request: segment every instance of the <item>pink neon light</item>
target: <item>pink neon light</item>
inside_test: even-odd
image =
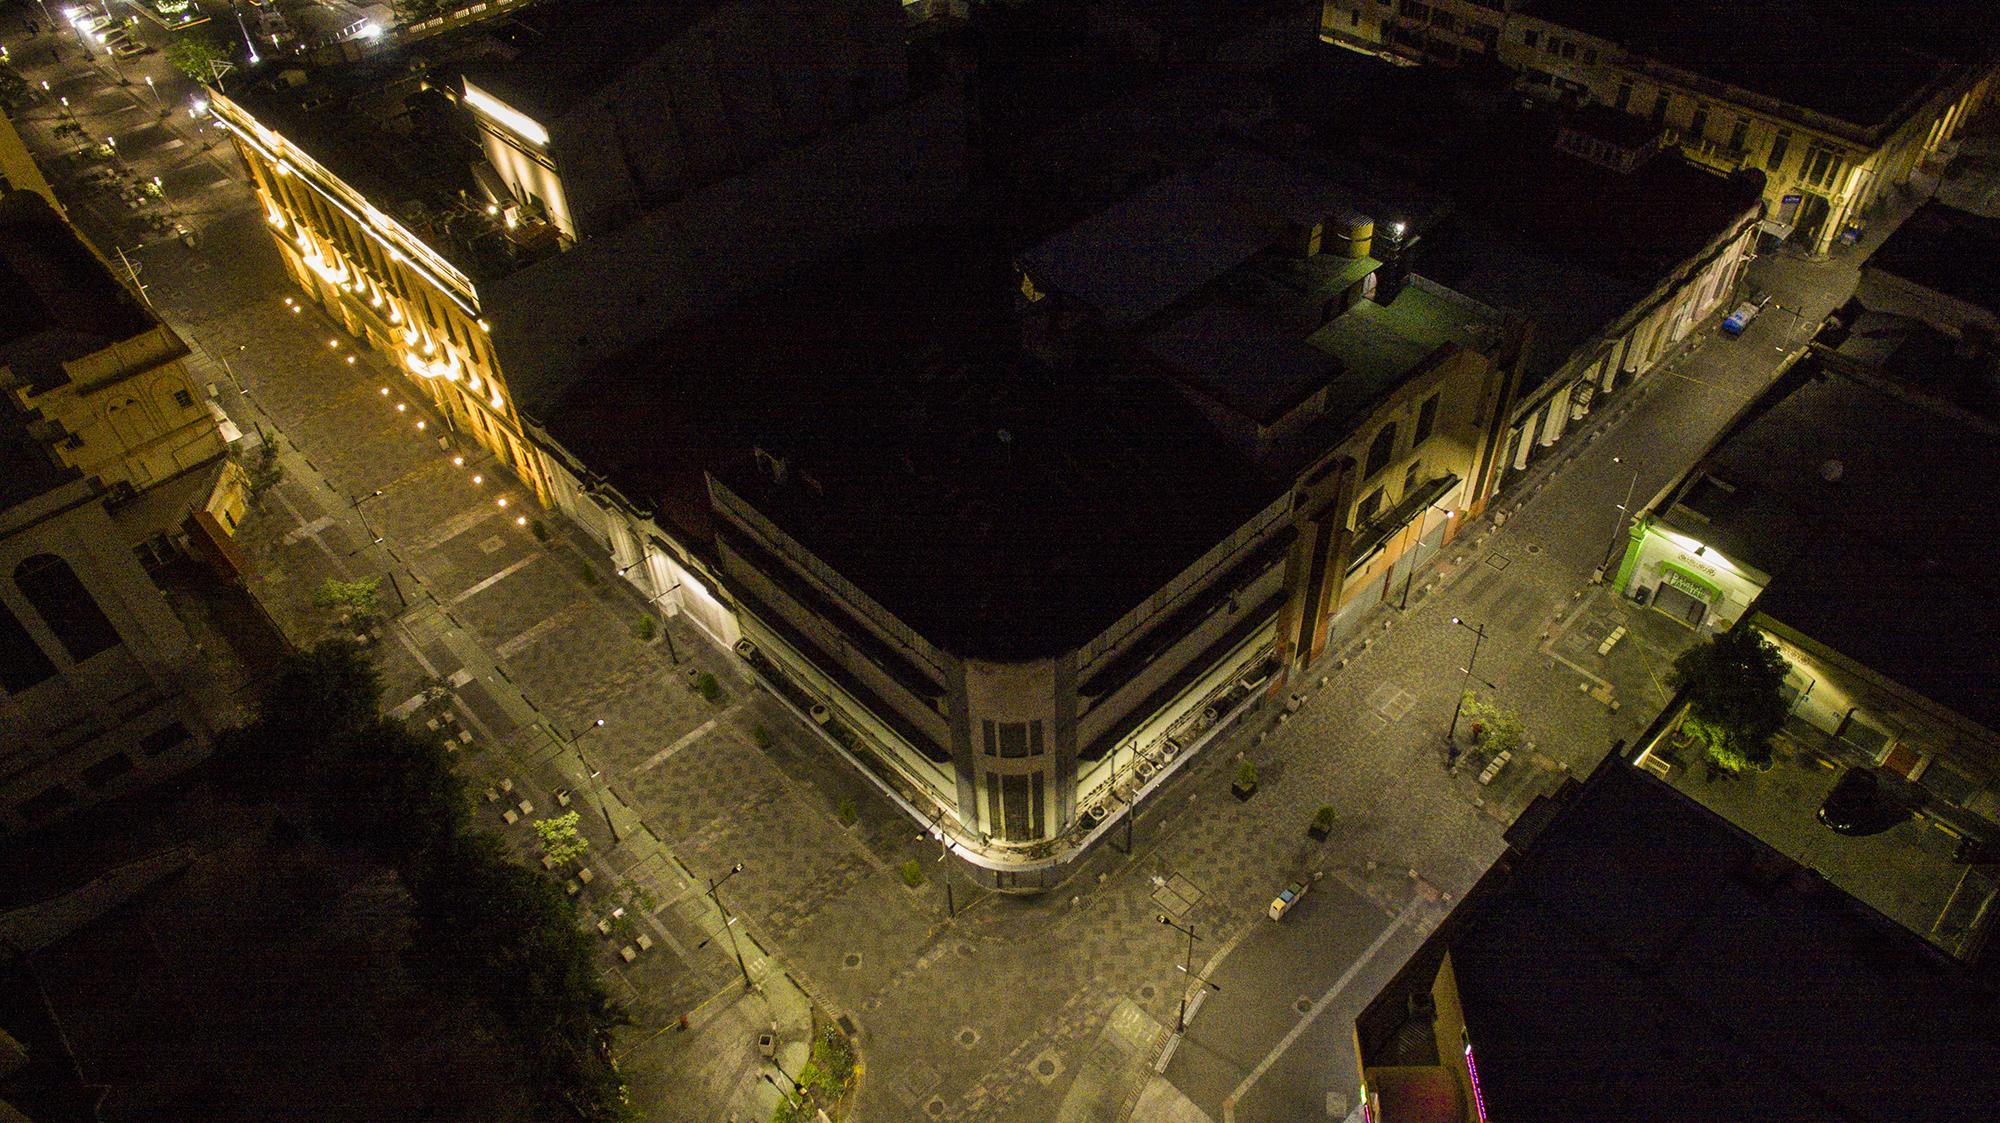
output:
[[[1471,1045],[1468,1042],[1465,1047],[1465,1057],[1471,1084],[1475,1099],[1475,1108],[1480,1123],[1486,1123],[1487,1117],[1478,1072]]]

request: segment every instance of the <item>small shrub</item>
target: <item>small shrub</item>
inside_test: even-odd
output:
[[[1314,825],[1322,830],[1330,830],[1335,820],[1335,809],[1330,805],[1322,805],[1315,814]]]
[[[920,862],[914,858],[904,862],[899,869],[900,877],[908,887],[915,888],[923,884],[926,879]]]
[[[657,631],[657,625],[654,617],[649,613],[641,613],[635,624],[635,633],[642,642],[650,642],[655,638]]]
[[[830,1078],[836,1089],[845,1085],[853,1073],[854,1061],[852,1053],[844,1037],[834,1028],[830,1026],[823,1029],[814,1042],[811,1051],[812,1061]]]
[[[600,579],[594,568],[587,564],[581,566],[580,575],[586,586],[595,586],[599,584]]]
[[[540,542],[545,543],[549,541],[549,533],[545,525],[539,520],[531,520],[530,529],[534,537]]]
[[[721,695],[721,689],[718,681],[712,673],[702,671],[695,680],[695,689],[704,699],[712,703],[718,700]]]
[[[759,725],[753,727],[751,734],[753,742],[759,749],[769,748],[773,741],[772,734],[764,727]]]
[[[380,579],[373,577],[365,577],[354,581],[343,581],[333,578],[327,578],[315,593],[313,598],[316,606],[344,612],[350,615],[364,617],[373,615],[377,606],[376,597]]]
[[[837,816],[842,825],[851,825],[857,820],[858,812],[856,804],[852,797],[844,796],[838,801],[837,810]]]
[[[1254,763],[1246,760],[1240,763],[1236,775],[1235,784],[1240,787],[1248,788],[1256,785],[1258,781],[1258,771]]]

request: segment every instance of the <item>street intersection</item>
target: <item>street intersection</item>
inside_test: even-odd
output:
[[[1256,713],[1141,808],[1130,852],[1104,844],[1060,891],[1028,899],[988,893],[959,878],[949,916],[935,846],[721,651],[678,618],[664,622],[672,647],[637,624],[646,607],[592,550],[470,442],[456,442],[387,363],[322,317],[289,283],[231,151],[187,111],[196,92],[154,54],[125,64],[129,86],[79,60],[70,39],[57,63],[10,20],[5,41],[43,100],[15,117],[80,226],[135,275],[162,316],[195,345],[218,400],[253,440],[274,442],[287,473],[242,531],[253,589],[295,640],[325,626],[311,594],[326,577],[386,576],[393,617],[377,642],[389,694],[417,715],[424,686],[444,682],[471,789],[513,783],[505,802],[479,802],[480,821],[528,855],[533,831],[500,813],[520,802],[581,807],[597,877],[576,894],[587,922],[625,909],[654,945],[628,960],[628,936],[605,940],[601,967],[636,1019],[618,1047],[646,1119],[767,1119],[778,1094],[760,1078],[755,1033],[775,1025],[791,1072],[816,1021],[852,1027],[864,1066],[857,1118],[968,1120],[1294,1120],[1345,1116],[1355,1103],[1352,1017],[1502,851],[1501,833],[1523,806],[1646,725],[1666,698],[1661,678],[1684,634],[1589,581],[1617,533],[1627,495],[1642,503],[1683,469],[1854,286],[1856,261],[1890,224],[1825,263],[1774,254],[1755,263],[1751,279],[1797,315],[1762,317],[1738,340],[1704,329],[1661,367],[1612,397],[1443,553],[1402,611],[1384,608],[1317,669],[1297,713]],[[1443,739],[1472,639],[1452,618],[1486,627],[1478,676],[1527,721],[1527,747],[1491,781],[1445,767]],[[127,180],[160,178],[163,200],[141,204],[87,185],[67,123],[115,144]],[[1262,788],[1247,802],[1230,798],[1227,776],[1239,754],[1258,764]],[[1283,922],[1265,917],[1271,894],[1294,877],[1313,887]],[[1186,985],[1208,992],[1162,1066]],[[1305,830],[1320,804],[1337,809],[1329,839],[1309,841]],[[717,675],[723,696],[711,703],[690,687],[690,667]],[[1161,915],[1197,931],[1192,984],[1182,970],[1187,942]],[[1632,639],[1602,654],[1597,641],[1622,622]],[[914,857],[928,878],[914,890],[896,872]],[[744,871],[715,896],[705,886],[740,862]]]

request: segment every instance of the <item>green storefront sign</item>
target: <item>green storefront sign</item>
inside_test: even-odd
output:
[[[1661,582],[1706,603],[1712,604],[1721,599],[1721,590],[1719,586],[1709,581],[1694,571],[1670,561],[1661,561]]]

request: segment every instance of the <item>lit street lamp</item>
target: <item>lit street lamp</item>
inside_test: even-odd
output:
[[[362,526],[371,539],[371,545],[383,546],[386,540],[372,529],[361,504],[383,497],[384,493],[381,489],[376,489],[366,495],[350,495],[350,504]],[[400,586],[394,572],[394,565],[389,565],[384,571],[398,599],[400,609],[407,611],[408,605],[406,597],[401,593]],[[348,556],[358,553],[358,549],[350,552]]]
[[[720,902],[718,889],[745,867],[739,861],[721,879],[707,878],[708,893],[722,918],[724,928],[728,935],[732,950],[747,989],[754,989],[754,985],[748,973],[733,931],[734,920]]]
[[[1621,540],[1624,536],[1628,520],[1631,516],[1631,506],[1639,473],[1637,468],[1633,468],[1623,502],[1617,506],[1619,514],[1606,558],[1599,566],[1594,582],[1601,582],[1612,570],[1623,550]],[[1626,465],[1623,457],[1613,456],[1612,463],[1622,467]]]
[[[1462,709],[1464,697],[1473,678],[1473,669],[1480,646],[1487,635],[1484,625],[1470,625],[1458,617],[1451,617],[1452,623],[1473,633],[1475,637],[1471,653],[1463,670],[1463,679],[1447,733],[1446,741],[1452,764],[1456,764],[1457,750],[1455,739],[1456,728]],[[1482,680],[1491,690],[1498,688]]]
[[[942,845],[937,862],[944,863],[952,845],[942,825],[945,809],[940,805],[926,830],[925,834],[918,836],[920,841],[933,833]],[[955,902],[950,868],[946,865],[942,871],[947,899],[948,919],[955,919]]]
[[[591,766],[584,754],[580,742],[582,737],[605,726],[605,721],[601,718],[597,718],[579,734],[567,735],[565,739],[576,754],[590,784],[596,801],[610,833],[614,847],[621,844],[622,840],[611,816],[601,787],[601,772]]]

